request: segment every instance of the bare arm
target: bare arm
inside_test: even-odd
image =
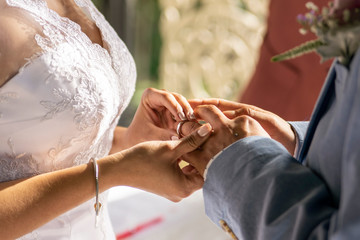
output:
[[[127,128],[119,126],[117,126],[114,131],[114,135],[113,140],[112,147],[110,151],[110,154],[112,154],[120,151],[126,149],[127,143],[126,138],[126,134]]]
[[[1,191],[0,192],[0,220],[2,224],[0,230],[0,234],[3,239],[12,239],[23,235],[39,227],[54,218],[84,202],[94,196],[95,190],[93,170],[91,165],[83,165],[75,167],[40,175],[31,178],[0,184]],[[110,186],[106,184],[106,177],[103,177],[100,185],[102,191],[107,190]],[[98,162],[101,164],[102,172],[106,171],[108,164],[108,160],[103,160]],[[17,232],[10,232],[9,229],[13,229],[15,225]]]
[[[0,183],[0,221],[2,225],[0,229],[0,234],[2,239],[12,239],[25,234],[37,228],[56,217],[69,210],[92,198],[95,194],[94,174],[92,164],[88,164],[40,175],[31,178],[9,182]],[[100,191],[104,191],[108,189],[117,182],[121,183],[121,178],[116,181],[111,181],[109,170],[112,164],[109,157],[98,161],[101,179],[100,184]],[[9,229],[14,229],[14,225],[17,230],[16,232],[9,232]]]
[[[40,175],[26,179],[0,183],[0,233],[1,239],[13,239],[23,235],[39,227],[49,221],[95,196],[94,170],[91,163]],[[208,136],[211,129],[208,125],[203,128],[206,134],[195,133],[188,137],[177,141],[165,141],[147,142],[126,150],[98,160],[100,179],[99,183],[100,193],[114,186],[123,185],[134,187],[149,191],[174,201],[179,201],[201,187],[203,183],[202,178],[196,173],[183,172],[178,165],[178,158],[188,152],[192,151],[202,144]],[[16,227],[16,232],[10,231]]]

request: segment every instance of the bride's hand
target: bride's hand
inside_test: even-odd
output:
[[[167,198],[172,201],[178,201],[188,196],[193,192],[201,187],[203,183],[203,179],[195,169],[187,167],[180,169],[178,162],[180,157],[200,147],[208,138],[212,129],[210,125],[206,124],[190,135],[180,140],[170,141],[153,141],[141,143],[131,148],[107,157],[112,158],[114,163],[119,162],[109,168],[115,178],[114,182],[148,191]]]
[[[138,107],[137,111],[132,122],[126,132],[126,138],[129,144],[128,147],[144,141],[155,140],[170,140],[172,136],[176,136],[175,122],[180,121],[194,119],[193,110],[185,98],[179,94],[157,89],[150,88],[145,90],[142,96],[141,102]]]

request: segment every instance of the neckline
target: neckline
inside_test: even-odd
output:
[[[106,54],[109,58],[113,65],[111,50],[107,40],[102,27],[100,26],[100,22],[95,19],[94,14],[90,8],[89,3],[83,2],[83,4],[79,4],[78,0],[73,0],[74,4],[76,4],[84,13],[96,26],[100,33],[100,36],[104,46],[102,46],[98,43],[94,43],[86,33],[82,31],[80,24],[74,21],[67,17],[62,17],[59,13],[52,9],[48,7],[46,0],[37,0],[37,4],[31,0],[30,3],[34,4],[39,7],[44,7],[48,12],[49,16],[62,21],[58,24],[63,24],[68,21],[79,29],[78,32],[87,43],[97,51],[101,51]],[[36,52],[30,57],[26,59],[28,60],[17,70],[17,72],[4,82],[0,87],[0,92],[7,85],[15,78],[35,60],[39,59],[47,53],[43,48],[42,51]],[[42,15],[41,9],[37,11],[35,10],[40,8],[33,8],[27,5],[27,0],[23,4],[16,0],[14,4],[11,0],[6,0],[7,5],[20,8],[37,16],[45,19]],[[109,47],[105,48],[105,45]],[[85,8],[87,11],[86,13]]]
[[[82,35],[86,41],[90,43],[93,46],[97,46],[95,47],[100,48],[104,51],[110,56],[111,56],[109,45],[102,28],[99,23],[94,17],[94,15],[90,9],[89,5],[85,3],[84,4],[85,6],[81,5],[77,0],[70,0],[74,2],[74,3],[85,15],[96,27],[100,34],[101,42],[102,40],[102,45],[92,41],[92,40],[82,29],[80,24],[66,16],[62,16],[56,11],[49,7],[47,1],[43,0],[44,4],[44,8],[45,6],[51,14],[53,14],[62,21],[68,21],[75,25],[79,30],[80,35]],[[109,47],[104,47],[107,46]]]

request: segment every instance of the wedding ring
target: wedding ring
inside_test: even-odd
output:
[[[176,131],[177,133],[180,138],[184,136],[183,135],[181,131],[181,129],[182,125],[187,121],[181,121],[177,124]]]

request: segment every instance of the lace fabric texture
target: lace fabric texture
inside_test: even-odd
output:
[[[45,0],[0,0],[0,5],[5,4],[9,9],[8,13],[15,12],[17,21],[25,23],[28,37],[28,55],[18,73],[7,81],[0,89],[0,182],[22,178],[86,163],[92,158],[98,159],[108,154],[111,147],[114,129],[122,112],[127,107],[134,90],[136,75],[135,64],[126,47],[109,24],[89,0],[73,0],[93,22],[95,22],[101,33],[104,47],[93,43],[75,22],[61,16],[49,8]],[[63,215],[21,239],[57,239],[63,237],[67,239],[107,239],[112,234],[108,216],[104,213],[100,228],[89,231],[89,226],[94,224],[93,199],[79,207]],[[79,232],[89,237],[80,237]]]

